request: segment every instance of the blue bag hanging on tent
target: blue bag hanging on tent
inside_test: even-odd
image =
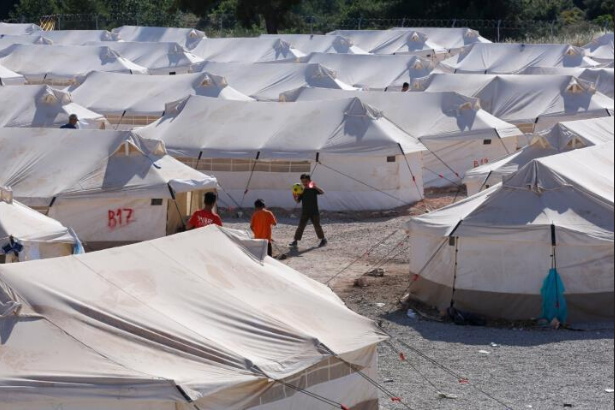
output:
[[[543,300],[543,307],[542,318],[550,322],[551,322],[555,319],[562,323],[566,323],[568,318],[568,308],[565,296],[565,286],[561,277],[556,269],[551,269],[547,278],[545,279],[541,293]]]

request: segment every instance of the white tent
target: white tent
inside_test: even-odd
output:
[[[288,43],[277,38],[208,38],[200,41],[198,45],[191,50],[192,53],[201,58],[208,61],[223,63],[264,63],[280,61],[295,61],[299,58],[305,56],[305,54],[295,49]]]
[[[491,187],[501,182],[503,178],[514,173],[534,159],[546,157],[575,149],[604,144],[614,141],[614,124],[612,118],[593,119],[560,123],[550,130],[534,135],[530,145],[518,152],[501,160],[479,167],[467,173],[464,182],[467,187],[469,195],[473,195],[483,190]]]
[[[177,43],[154,43],[132,42],[116,42],[106,45],[123,57],[135,63],[148,69],[151,74],[183,74],[191,71],[191,69],[195,64],[203,62],[202,59],[187,51]],[[103,46],[107,43],[88,43],[89,46]]]
[[[174,233],[181,222],[179,215],[186,217],[190,212],[190,193],[216,189],[216,180],[181,164],[168,155],[161,144],[151,147],[142,145],[128,133],[121,132],[2,128],[0,132],[0,162],[3,166],[0,170],[0,185],[11,187],[17,200],[44,213],[70,227],[93,249],[112,244],[149,240]]]
[[[129,61],[110,48],[106,47],[27,45],[14,45],[0,52],[0,64],[12,70],[25,76],[28,82],[32,84],[67,85],[74,83],[77,77],[95,71],[116,72],[134,74],[147,74],[147,69]]]
[[[7,262],[25,261],[71,255],[77,242],[68,229],[58,222],[39,213],[12,199],[12,190],[0,187],[0,256]],[[5,255],[2,248],[11,242],[11,238],[24,247],[20,253],[18,258],[13,254]]]
[[[55,30],[51,31],[46,31],[40,34],[45,38],[51,41],[55,45],[75,45],[73,46],[85,45],[90,42],[114,42],[118,41],[118,35],[105,30]]]
[[[0,50],[2,50],[16,44],[30,44],[51,45],[52,41],[38,35],[0,35]]]
[[[614,68],[529,68],[521,74],[542,75],[570,75],[594,84],[597,91],[611,98],[615,98],[614,83]]]
[[[383,115],[407,133],[420,140],[430,152],[424,154],[424,186],[429,187],[445,186],[460,183],[466,172],[479,164],[500,159],[515,151],[518,144],[518,138],[523,135],[518,128],[492,116],[480,108],[477,100],[454,93],[393,93],[358,91],[352,92],[321,89],[302,89],[282,95],[282,101],[320,101],[355,97],[381,111]]]
[[[214,97],[223,99],[249,101],[253,100],[228,86],[224,78],[205,73],[197,74],[186,74],[175,76],[128,76],[124,74],[97,72],[91,72],[71,93],[74,101],[97,112],[103,113],[115,129],[131,129],[137,126],[147,125],[159,119],[164,113],[167,103],[182,100],[191,95]]]
[[[413,90],[418,91],[440,92],[447,90],[478,98],[483,109],[502,120],[518,125],[524,132],[536,132],[552,128],[557,123],[563,121],[611,116],[614,108],[614,100],[596,91],[594,84],[571,76],[561,75],[510,75],[432,74],[431,76],[413,82]]]
[[[21,75],[14,72],[0,65],[0,86],[15,85],[24,85],[26,82],[25,78]]]
[[[185,28],[152,27],[130,26],[123,26],[113,30],[113,33],[118,35],[120,41],[133,42],[173,42],[179,44],[187,49],[191,49],[199,43],[201,39],[205,38],[205,33],[194,29]]]
[[[200,97],[191,97],[157,122],[138,130],[138,134],[146,138],[164,141],[170,154],[197,169],[216,175],[223,190],[222,200],[233,207],[249,206],[258,198],[265,198],[269,206],[292,209],[296,206],[290,192],[292,185],[298,181],[301,174],[311,173],[327,193],[321,200],[322,210],[378,210],[394,208],[420,200],[423,196],[422,167],[422,152],[426,149],[419,141],[404,132],[374,109],[355,98],[341,100],[290,104],[286,103],[262,103],[230,101]]]
[[[588,148],[533,161],[498,185],[469,199],[425,216],[413,218],[410,224],[410,271],[417,275],[410,291],[410,296],[442,309],[448,308],[452,301],[457,309],[505,319],[529,319],[541,316],[541,288],[551,268],[556,267],[563,280],[572,321],[600,318],[613,318],[614,310],[614,179],[614,148],[612,144]]]
[[[41,27],[33,24],[22,24],[4,23],[0,22],[0,34],[15,35],[27,35],[36,34],[42,31]]]
[[[359,47],[373,54],[385,55],[404,54],[419,55],[426,58],[442,59],[456,54],[465,46],[476,43],[488,43],[489,41],[480,36],[478,32],[465,28],[428,28],[398,28],[391,30],[344,30],[336,31],[330,34],[347,38]]]
[[[378,410],[378,390],[367,378],[376,379],[378,370],[377,345],[388,338],[373,322],[354,313],[329,289],[272,259],[261,257],[267,246],[263,241],[248,244],[259,254],[252,254],[234,232],[209,227],[179,235],[117,249],[66,258],[0,267],[0,330],[3,336],[3,359],[0,363],[0,380],[4,396],[3,410],[48,410],[60,407],[66,410],[94,410],[110,408],[122,410],[190,410],[196,407],[211,410],[269,410],[292,409],[330,410],[332,401],[353,409]],[[330,400],[325,404],[313,396]]]
[[[309,63],[317,63],[335,71],[337,78],[345,83],[358,88],[373,90],[400,90],[405,82],[411,83],[413,79],[425,77],[433,71],[433,65],[431,61],[415,56],[383,56],[313,53],[302,60]]]
[[[595,67],[600,64],[587,57],[584,49],[568,45],[530,44],[475,44],[469,47],[457,56],[451,58],[440,63],[437,70],[450,73],[487,74],[517,74],[531,67]]]
[[[588,55],[594,60],[602,64],[608,64],[612,63],[615,59],[614,48],[614,33],[608,33],[595,39],[590,43],[584,47],[587,51]]]
[[[224,77],[233,88],[244,94],[260,101],[279,101],[280,94],[303,87],[309,87],[354,90],[355,88],[339,80],[334,72],[318,64],[247,64],[225,63],[213,63],[207,62],[199,67],[198,71],[205,72]]]
[[[0,127],[28,127],[47,128],[59,127],[68,123],[70,114],[76,114],[79,118],[78,128],[107,129],[109,124],[104,116],[75,103],[69,93],[53,89],[45,85],[33,86],[0,87],[0,110]]]
[[[291,45],[294,49],[298,50],[304,54],[317,53],[348,54],[368,54],[368,52],[354,45],[352,41],[341,36],[325,35],[293,34],[285,34],[283,35],[261,35],[261,38],[277,38]]]

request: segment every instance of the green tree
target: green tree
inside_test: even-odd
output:
[[[177,0],[177,4],[182,10],[191,12],[199,16],[204,17],[222,4],[228,5],[230,4],[234,5],[234,12],[237,17],[244,27],[250,27],[256,24],[260,24],[261,18],[264,22],[268,33],[273,34],[277,34],[281,28],[283,28],[288,21],[292,10],[301,3],[301,0],[236,0],[232,3],[215,0]]]
[[[29,22],[33,22],[38,23],[37,19],[41,16],[48,15],[57,14],[61,12],[61,7],[56,0],[21,0],[10,14],[13,19],[24,19]]]

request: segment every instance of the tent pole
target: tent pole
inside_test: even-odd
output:
[[[181,222],[184,230],[188,229],[187,228],[186,222],[185,222],[182,214],[178,204],[176,200],[176,195],[169,182],[168,187],[169,191],[171,195],[172,200],[174,203],[178,213]]]
[[[240,204],[240,209],[242,208],[246,197],[249,191],[249,190],[255,171],[257,165],[261,155],[261,151],[258,151],[255,160],[253,167],[252,167],[250,175],[243,196],[242,200]]]
[[[493,173],[493,171],[490,171],[483,183],[479,191],[480,192],[482,192],[484,188],[485,189],[487,185],[489,180]]]
[[[450,307],[454,309],[455,301],[456,289],[458,270],[458,264],[459,244],[460,238],[455,235],[460,226],[463,224],[464,220],[462,219],[453,230],[449,236],[449,244],[453,245],[451,244],[454,239],[455,252],[454,261],[454,272],[452,288],[451,302]]]
[[[402,143],[398,143],[398,146],[405,161],[412,178],[412,179],[421,199],[421,201],[424,201],[424,195],[419,186],[415,175],[412,169],[401,144]]]
[[[202,150],[199,154],[199,155],[195,168],[196,171],[198,171],[199,166],[203,156],[203,152]],[[190,208],[190,212],[191,216],[194,210],[193,207],[194,201],[192,197],[192,193],[191,192]]]
[[[505,143],[498,130],[496,129],[494,129],[496,134],[498,137],[498,138],[502,144],[504,148],[507,153],[507,155],[511,155],[511,153],[510,151],[505,144]]]

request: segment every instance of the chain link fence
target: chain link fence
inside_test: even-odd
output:
[[[288,33],[322,34],[337,30],[384,30],[397,27],[468,27],[479,31],[481,35],[495,42],[528,42],[586,44],[598,33],[606,31],[613,31],[613,22],[598,24],[590,22],[567,24],[560,20],[548,21],[522,21],[459,19],[414,19],[410,18],[390,19],[367,19],[359,18],[342,20],[329,16],[299,16],[293,15],[288,25],[293,28]],[[125,25],[140,25],[196,28],[204,31],[210,37],[226,37],[257,36],[266,32],[263,26],[243,27],[234,15],[215,14],[202,18],[189,14],[178,13],[174,14],[144,15],[128,13],[116,13],[107,15],[78,14],[46,16],[33,19],[13,19],[6,22],[20,23],[25,22],[38,24],[47,30],[85,30],[104,29],[108,30]]]

